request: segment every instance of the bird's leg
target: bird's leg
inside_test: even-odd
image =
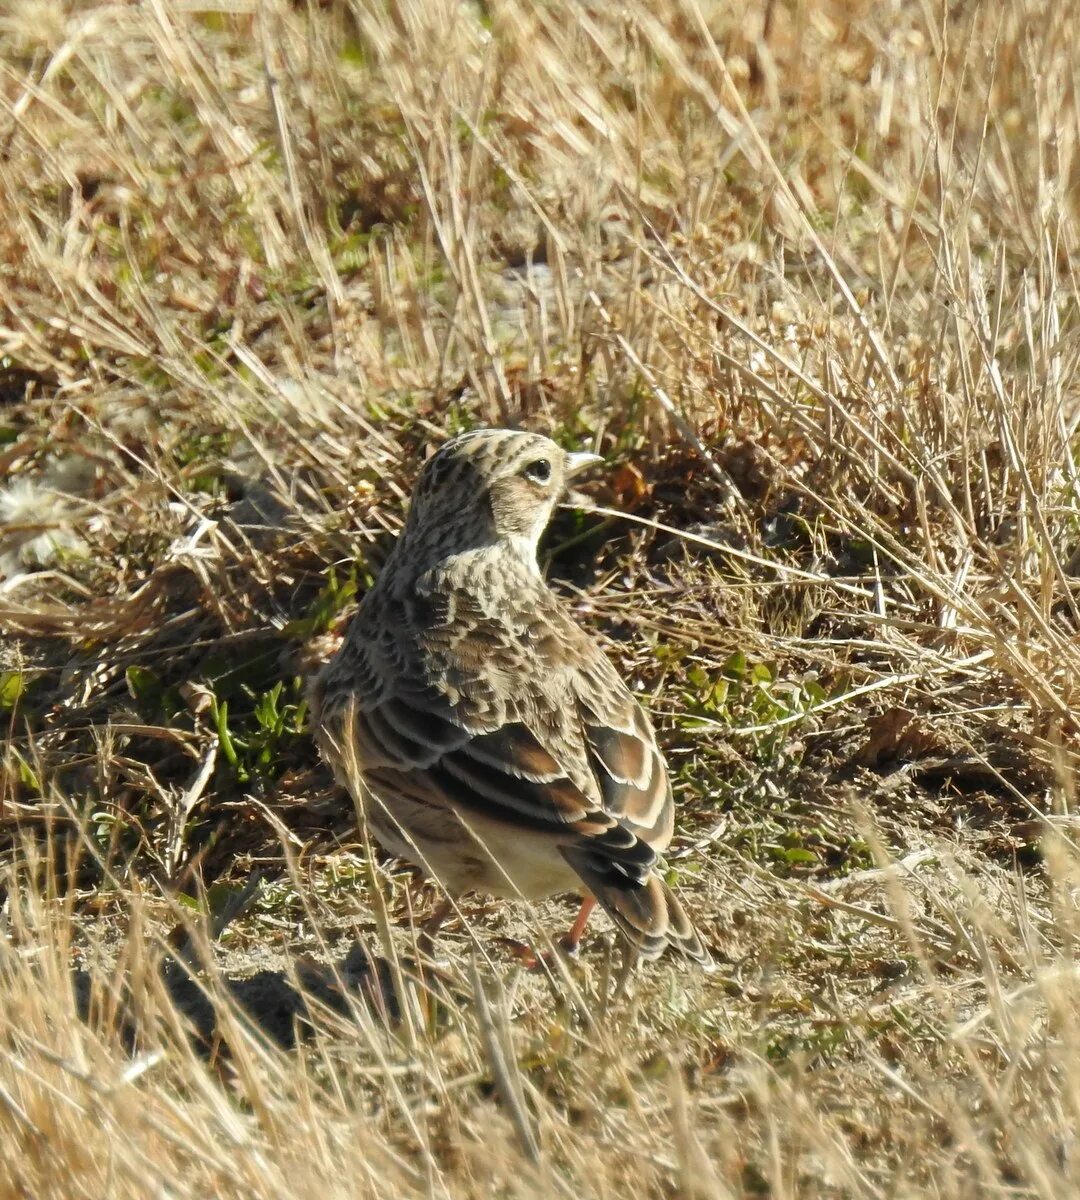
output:
[[[440,928],[447,918],[454,910],[454,900],[447,895],[437,906],[432,914],[420,926],[420,932],[417,942],[417,950],[424,957],[434,959],[434,942]]]
[[[588,920],[597,902],[594,896],[589,895],[584,898],[577,916],[571,928],[562,940],[562,948],[571,955],[576,954]]]
[[[454,911],[454,901],[447,895],[437,906],[433,913],[421,925],[422,933],[432,938],[436,936],[445,920]]]
[[[566,954],[572,957],[576,955],[589,917],[597,902],[594,896],[587,896],[583,899],[580,909],[571,929],[559,942],[559,948]],[[501,939],[511,952],[518,959],[530,970],[539,970],[552,965],[551,952],[538,950],[535,946],[510,938]]]
[[[428,883],[428,877],[420,867],[413,867],[412,872],[406,887],[406,893],[410,906],[418,901]]]

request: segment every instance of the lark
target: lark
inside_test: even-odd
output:
[[[668,774],[649,719],[611,662],[544,580],[537,560],[538,542],[573,475],[603,460],[596,454],[565,451],[545,436],[485,428],[453,438],[426,462],[416,484],[405,526],[377,580],[365,596],[338,652],[317,677],[312,690],[313,719],[323,753],[354,796],[375,840],[437,880],[448,898],[429,925],[436,927],[458,897],[470,892],[530,900],[576,891],[582,895],[582,909],[562,944],[576,951],[592,908],[599,903],[639,957],[655,960],[668,945],[704,964],[709,955],[679,901],[657,872],[658,858],[673,837],[674,804]]]

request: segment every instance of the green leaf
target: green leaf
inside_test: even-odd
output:
[[[304,616],[288,622],[282,631],[285,636],[291,638],[305,639],[326,631],[340,612],[355,598],[358,588],[359,563],[352,563],[343,581],[339,579],[337,573],[332,567],[325,584]]]
[[[221,748],[231,766],[238,767],[238,755],[232,738],[228,728],[228,704],[226,700],[219,704],[215,704],[214,711],[215,720]]]
[[[133,665],[126,668],[125,677],[129,692],[136,701],[149,700],[160,692],[160,682],[153,670],[137,665]]]
[[[746,673],[747,667],[747,660],[745,655],[740,651],[736,651],[726,660],[722,669],[724,675],[733,680],[737,681],[741,680]]]
[[[0,710],[13,710],[26,690],[27,685],[24,674],[18,671],[1,671],[0,676]]]
[[[708,687],[710,680],[709,676],[702,666],[698,665],[694,665],[687,673],[687,680],[692,686],[703,690]]]
[[[41,782],[28,763],[20,756],[16,752],[16,757],[18,764],[19,779],[23,786],[40,795],[44,794]]]
[[[678,727],[689,732],[710,731],[714,729],[716,722],[712,720],[705,720],[690,716],[677,718]]]

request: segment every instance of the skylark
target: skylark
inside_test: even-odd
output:
[[[365,596],[340,648],[312,686],[313,716],[320,744],[342,783],[352,791],[373,835],[387,850],[417,864],[453,897],[472,891],[533,900],[572,890],[584,894],[582,908],[563,944],[574,950],[597,901],[639,955],[653,960],[669,945],[704,964],[709,958],[682,906],[654,868],[672,836],[674,810],[670,783],[649,720],[609,660],[543,580],[537,561],[537,544],[570,477],[601,459],[591,453],[567,453],[550,439],[530,433],[485,429],[455,437],[426,462],[416,485],[406,525],[376,583]]]

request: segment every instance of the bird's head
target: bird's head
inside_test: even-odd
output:
[[[426,551],[447,554],[501,544],[535,560],[536,546],[571,478],[603,458],[588,452],[567,452],[548,437],[532,433],[497,429],[481,429],[465,433],[446,443],[425,463],[415,487],[405,532],[406,540],[424,544]]]

